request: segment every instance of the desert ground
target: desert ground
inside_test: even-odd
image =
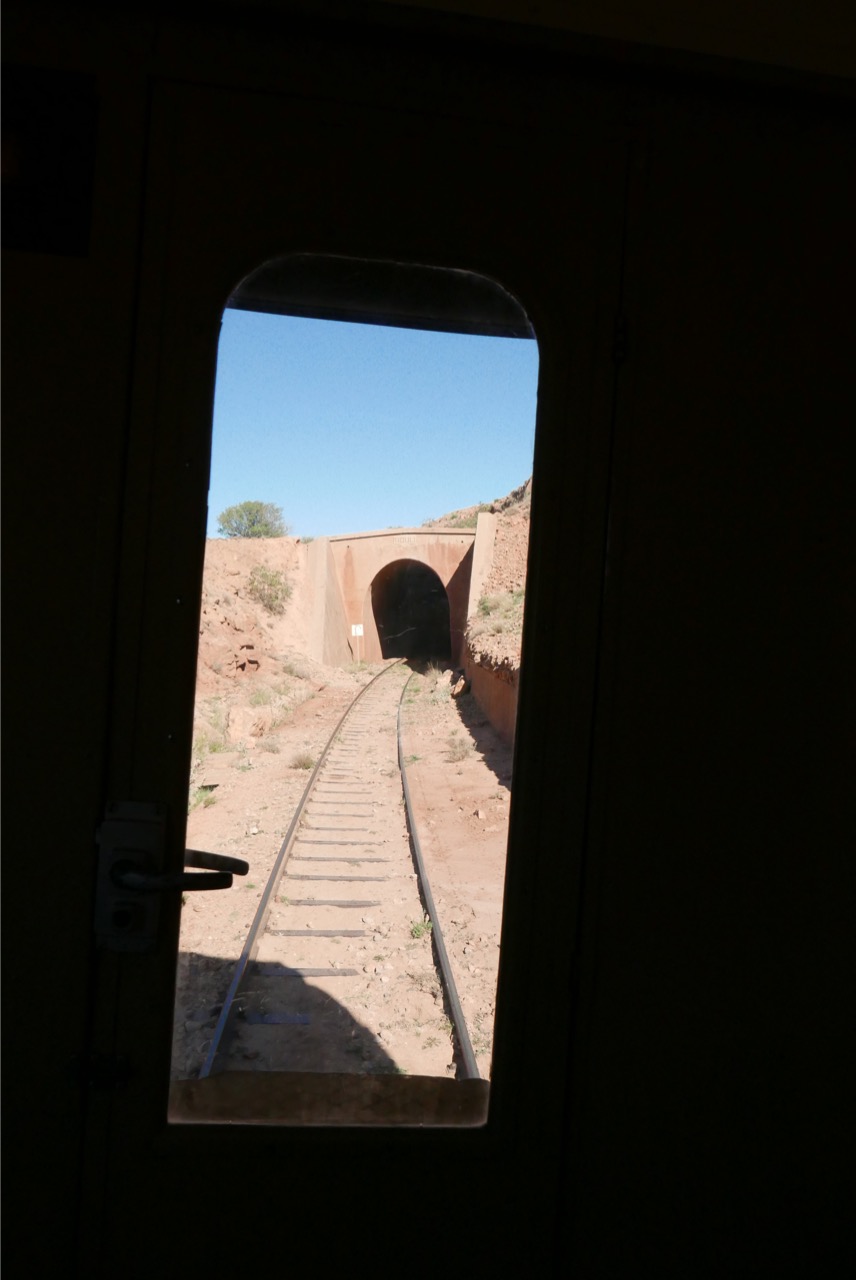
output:
[[[245,858],[251,869],[226,892],[187,894],[182,913],[172,1072],[174,1079],[193,1079],[203,1061],[230,978],[272,866],[314,764],[347,705],[380,668],[358,664],[346,669],[313,662],[305,654],[308,620],[301,606],[307,547],[298,539],[213,539],[206,545],[187,838],[188,847]],[[496,733],[455,671],[431,664],[413,673],[403,710],[404,753],[418,831],[447,948],[482,1076],[489,1078],[512,767],[511,746]],[[483,664],[519,665],[523,595],[525,591],[529,485],[490,505],[499,516],[492,568],[478,614],[469,621],[468,644]],[[420,1074],[425,1070],[425,1035],[395,1008],[386,1009],[389,975],[405,957],[387,953],[382,921],[360,953],[350,958],[365,968],[385,1050],[399,1073]],[[259,566],[288,584],[289,598],[266,608],[248,587]],[[478,507],[452,513],[431,523],[473,524]]]

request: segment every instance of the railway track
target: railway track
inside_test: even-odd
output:
[[[401,701],[411,671],[402,661],[390,662],[358,695],[337,725],[310,778],[281,847],[243,947],[199,1079],[227,1071],[310,1072],[368,1074],[412,1074],[474,1080],[479,1074],[423,863],[410,800],[400,738]]]

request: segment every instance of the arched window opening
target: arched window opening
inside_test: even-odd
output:
[[[173,1042],[171,1121],[206,1118],[209,1097],[220,1118],[288,1124],[482,1124],[487,1118],[524,586],[537,373],[532,327],[518,302],[494,281],[461,270],[300,254],[267,262],[239,283],[224,312],[218,357],[187,845],[250,862],[250,875],[226,895],[195,896],[182,918]]]

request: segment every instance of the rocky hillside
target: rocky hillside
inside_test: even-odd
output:
[[[211,539],[207,541],[201,610],[194,732],[195,752],[201,759],[208,753],[250,749],[266,742],[272,730],[291,717],[297,707],[330,681],[329,669],[306,658],[308,623],[306,612],[306,546],[298,539],[284,537],[272,539]]]
[[[475,527],[479,512],[486,511],[498,516],[492,566],[476,614],[468,620],[467,643],[475,662],[486,667],[516,670],[520,663],[523,609],[525,595],[532,478],[502,499],[451,513],[429,524],[459,527]]]

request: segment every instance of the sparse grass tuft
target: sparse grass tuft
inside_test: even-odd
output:
[[[315,764],[315,759],[309,751],[303,751],[295,754],[292,758],[290,767],[298,769],[303,769],[308,770],[313,768]]]
[[[284,612],[286,603],[290,597],[292,589],[282,572],[258,564],[251,572],[246,587],[248,597],[260,604],[270,613],[280,615]]]
[[[475,511],[468,513],[456,513],[442,522],[451,528],[460,528],[465,529],[476,528],[479,514],[490,510],[490,504],[480,504]]]
[[[188,815],[199,807],[207,808],[216,803],[216,798],[211,787],[199,786],[191,790],[188,801]]]
[[[462,761],[468,757],[470,753],[470,746],[466,741],[458,736],[458,732],[454,731],[447,740],[446,755],[447,762],[454,763]]]
[[[206,754],[227,751],[227,730],[228,714],[220,698],[215,697],[204,701],[197,709],[193,747],[193,755],[202,759]]]
[[[251,706],[271,705],[274,700],[274,691],[265,686],[257,686],[251,691],[248,701]]]
[[[523,609],[525,594],[523,587],[515,590],[495,595],[484,596],[479,600],[476,616],[470,618],[467,631],[468,637],[474,638],[481,635],[500,634],[505,633],[518,636],[522,634]]]
[[[430,920],[425,919],[411,923],[410,928],[411,935],[415,940],[431,933],[433,927]]]
[[[282,670],[284,674],[298,679],[305,680],[310,679],[310,673],[308,669],[305,665],[288,660],[282,662]]]

